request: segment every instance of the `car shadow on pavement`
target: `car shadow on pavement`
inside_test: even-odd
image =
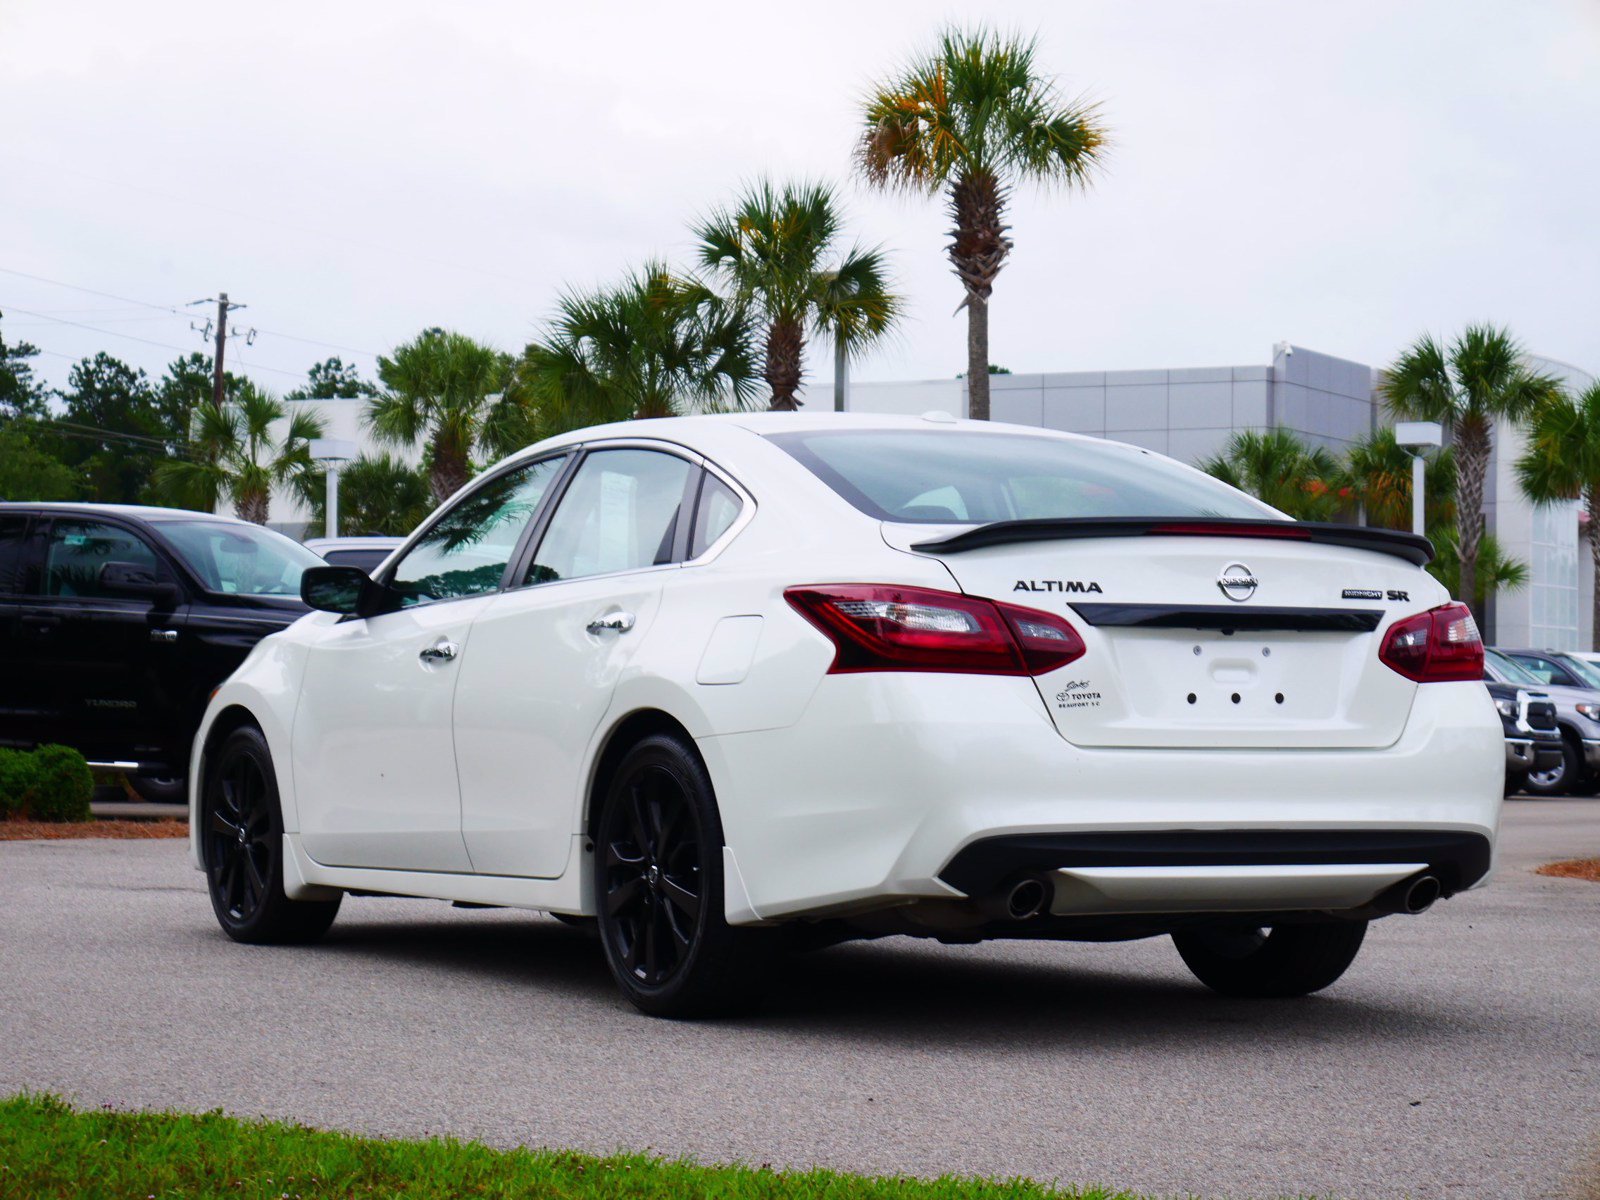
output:
[[[1349,980],[1315,996],[1296,1000],[1243,1001],[1217,996],[1182,975],[1165,976],[1095,963],[1095,945],[1030,943],[1030,962],[935,946],[899,937],[794,956],[777,968],[768,1000],[750,1015],[708,1023],[763,1034],[926,1045],[932,1038],[949,1047],[1023,1052],[1068,1041],[1102,1047],[1147,1045],[1153,1036],[1168,1045],[1259,1046],[1265,1036],[1278,1051],[1296,1043],[1323,1048],[1336,1041],[1381,1044],[1399,1037],[1445,1041],[1482,1035],[1477,1022],[1463,1012],[1431,1006],[1417,997],[1387,1000],[1360,986],[1360,962]],[[342,956],[367,955],[385,962],[459,973],[478,982],[527,988],[531,995],[612,1009],[624,1007],[592,935],[543,917],[495,913],[483,921],[458,913],[451,919],[413,922],[341,920],[325,945]]]

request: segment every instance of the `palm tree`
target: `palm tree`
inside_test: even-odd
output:
[[[1583,501],[1587,514],[1585,534],[1596,569],[1596,578],[1600,580],[1600,384],[1593,384],[1575,398],[1565,394],[1541,404],[1531,420],[1527,449],[1514,466],[1523,492],[1536,503],[1545,504],[1577,500]],[[1592,648],[1600,650],[1600,587],[1595,588]]]
[[[1329,520],[1350,500],[1351,492],[1344,484],[1338,462],[1326,449],[1306,445],[1289,430],[1275,429],[1262,432],[1246,431],[1233,435],[1223,454],[1197,464],[1199,469],[1257,498],[1298,520]]]
[[[213,512],[224,498],[231,500],[237,517],[263,526],[268,520],[272,490],[276,486],[294,486],[313,470],[309,441],[323,435],[321,418],[303,409],[290,415],[282,402],[247,380],[238,381],[227,403],[219,409],[208,402],[196,405],[192,414],[192,433],[183,458],[162,463],[153,477],[158,493],[173,504]],[[279,432],[273,428],[286,421]]]
[[[1412,523],[1412,451],[1398,444],[1393,426],[1384,426],[1349,447],[1343,470],[1346,482],[1365,511],[1367,525],[1410,531]],[[1453,452],[1447,448],[1425,457],[1425,529],[1455,523],[1455,465]]]
[[[806,333],[827,334],[841,340],[849,357],[886,335],[901,314],[902,300],[889,289],[885,257],[880,250],[852,247],[839,261],[831,261],[840,226],[833,189],[821,184],[791,184],[779,190],[764,179],[745,191],[732,208],[714,212],[695,229],[701,264],[726,283],[733,306],[751,308],[765,325],[763,377],[771,390],[770,409],[793,411],[799,406],[796,394],[803,380]]]
[[[988,306],[994,282],[1014,244],[1007,235],[1006,203],[1018,182],[1083,187],[1104,157],[1108,137],[1095,106],[1062,99],[1053,82],[1037,73],[1035,40],[982,30],[946,30],[934,50],[868,94],[858,152],[860,169],[875,186],[932,194],[945,189],[953,228],[947,252],[966,293],[964,302],[968,313],[968,383],[971,417],[990,418]]]
[[[651,263],[611,289],[563,295],[545,340],[528,345],[516,372],[529,401],[530,437],[536,438],[594,424],[637,418],[674,416],[697,409],[746,408],[757,393],[750,323],[746,307],[723,301],[698,281],[674,277],[662,263]]]
[[[1498,591],[1515,591],[1526,585],[1529,579],[1529,570],[1526,563],[1507,554],[1492,534],[1483,533],[1479,540],[1477,568],[1471,599],[1461,586],[1461,561],[1456,549],[1456,525],[1447,524],[1428,531],[1435,547],[1435,556],[1426,569],[1446,587],[1451,594],[1462,599],[1476,611],[1481,611],[1488,596]]]
[[[441,502],[469,481],[475,449],[496,457],[518,447],[520,395],[513,387],[511,356],[457,333],[432,327],[378,360],[378,374],[385,390],[367,403],[366,422],[379,441],[407,448],[423,443],[434,501]]]
[[[1483,538],[1483,492],[1496,418],[1519,423],[1528,419],[1537,407],[1559,396],[1560,384],[1552,377],[1534,372],[1525,365],[1520,347],[1508,331],[1488,325],[1468,326],[1447,349],[1425,334],[1389,367],[1380,386],[1384,396],[1397,415],[1412,419],[1437,422],[1450,429],[1457,470],[1456,550],[1459,560],[1460,597],[1471,607],[1481,590],[1476,579],[1480,544]]]
[[[351,536],[368,535],[403,536],[415,529],[435,507],[426,468],[412,466],[385,452],[374,456],[363,455],[341,469],[338,484],[341,531]],[[319,471],[305,474],[295,488],[314,515],[308,535],[320,535],[325,525],[326,475]]]

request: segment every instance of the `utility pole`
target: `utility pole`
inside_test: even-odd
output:
[[[213,406],[220,411],[226,402],[224,362],[226,341],[230,333],[228,315],[231,311],[248,307],[242,304],[231,303],[226,292],[220,292],[216,300],[217,310],[214,326],[209,322],[202,334],[214,333]],[[253,341],[255,332],[252,328],[246,341]],[[196,304],[211,303],[210,299],[190,302]],[[191,328],[199,330],[199,325]]]

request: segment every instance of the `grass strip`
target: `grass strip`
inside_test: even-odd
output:
[[[117,839],[183,838],[188,836],[188,825],[186,821],[164,819],[148,821],[119,819],[108,819],[83,822],[43,822],[23,820],[0,820],[0,841],[23,840]]]
[[[706,1197],[740,1200],[1137,1200],[1127,1193],[1057,1188],[1026,1180],[991,1181],[965,1178],[866,1177],[824,1170],[784,1171],[743,1166],[707,1166],[640,1155],[595,1156],[551,1150],[496,1150],[479,1143],[449,1139],[383,1140],[358,1137],[272,1121],[243,1121],[215,1112],[197,1115],[103,1110],[79,1112],[55,1096],[26,1094],[0,1100],[0,1198],[77,1198],[308,1200],[315,1198],[524,1198],[587,1200],[594,1198]]]
[[[1579,879],[1594,882],[1600,882],[1600,858],[1561,861],[1547,864],[1537,868],[1537,874],[1554,877]]]

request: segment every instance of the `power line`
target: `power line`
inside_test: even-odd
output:
[[[174,317],[186,319],[191,315],[178,306],[166,306],[122,296],[1,266],[0,272],[43,283],[106,298],[120,300],[138,307],[152,309]],[[375,358],[380,357],[378,353],[369,350],[302,337],[275,330],[261,329],[260,332],[288,340],[321,347],[366,355]],[[48,316],[49,310],[36,310],[29,315]]]
[[[11,311],[41,317],[48,321],[141,343],[186,354],[194,352],[192,347],[185,347],[157,341],[114,330],[106,330],[93,325],[58,317],[52,317],[43,312],[0,303],[0,312]],[[255,364],[253,369],[284,375],[298,380],[309,379],[308,373]]]

